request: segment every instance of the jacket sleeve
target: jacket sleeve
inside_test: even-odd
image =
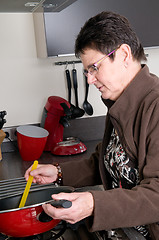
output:
[[[94,201],[94,210],[93,217],[89,218],[88,221],[89,230],[93,232],[103,230],[108,230],[120,228],[132,227],[140,225],[146,225],[152,223],[157,222],[159,218],[158,204],[157,197],[155,201],[151,201],[148,195],[149,195],[151,191],[146,193],[146,189],[142,189],[142,187],[137,187],[133,190],[123,189],[119,189],[121,188],[111,190],[101,191],[90,191],[93,195]]]
[[[76,187],[91,186],[101,184],[100,174],[99,173],[99,163],[98,165],[99,159],[99,153],[101,145],[101,143],[97,145],[96,150],[91,156],[89,159],[83,159],[76,161],[71,161],[63,163],[60,163],[61,169],[62,169],[63,179],[63,185],[71,186]]]

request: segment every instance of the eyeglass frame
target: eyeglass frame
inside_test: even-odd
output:
[[[97,66],[108,57],[116,51],[116,49],[110,52],[110,53],[106,55],[96,62],[90,66],[89,65],[88,70],[85,69],[84,68],[83,73],[87,78],[89,73],[91,76],[92,74],[92,76],[96,74],[98,72],[99,68]],[[91,68],[93,68],[93,70],[91,73],[89,70]]]

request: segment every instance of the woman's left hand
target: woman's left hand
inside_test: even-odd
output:
[[[50,216],[54,219],[56,219],[65,220],[65,221],[70,223],[73,224],[83,219],[92,215],[93,214],[94,206],[94,201],[93,196],[90,192],[74,193],[61,193],[52,195],[52,197],[54,200],[58,200],[63,199],[68,200],[72,202],[72,206],[69,208],[58,208],[54,207],[49,204],[44,204],[43,207],[44,211]]]

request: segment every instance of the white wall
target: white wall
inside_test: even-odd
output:
[[[64,74],[65,66],[56,66],[53,64],[57,61],[62,61],[75,59],[72,57],[67,57],[44,59],[38,59],[36,55],[36,49],[32,14],[30,13],[25,14],[17,13],[1,13],[0,16],[0,111],[6,110],[7,112],[5,127],[26,124],[36,123],[40,122],[43,108],[49,96],[56,95],[67,99],[67,92],[65,75]],[[98,116],[105,115],[106,110],[100,99],[100,93],[96,90],[94,86],[90,86],[89,100],[94,109],[94,116]],[[149,54],[148,63],[150,70],[159,75],[158,61],[159,57],[159,49],[147,49],[145,52]],[[78,75],[78,81],[79,103],[80,107],[82,106],[84,99],[84,93],[85,89],[82,71],[82,64],[76,64]],[[72,103],[74,103],[74,92],[72,92]],[[71,71],[73,66],[69,65]],[[88,118],[88,115],[84,116]]]

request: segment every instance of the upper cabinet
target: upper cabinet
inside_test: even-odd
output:
[[[54,0],[48,0],[43,3],[47,3],[46,7],[39,8],[33,13],[34,17],[35,31],[36,40],[38,57],[48,57],[74,54],[74,45],[76,37],[81,28],[87,19],[103,11],[113,11],[120,14],[126,16],[129,20],[132,26],[136,32],[141,42],[144,47],[154,47],[159,46],[159,1],[155,0],[135,0],[131,1],[125,0],[79,0],[73,1],[69,4],[57,12],[56,10],[53,10],[53,6],[50,2]]]

